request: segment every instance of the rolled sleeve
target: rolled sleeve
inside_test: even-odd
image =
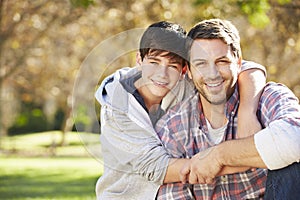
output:
[[[259,132],[254,136],[255,145],[258,152],[264,162],[268,168],[268,169],[273,170],[282,168],[287,166],[295,162],[299,162],[300,156],[300,131],[299,126],[292,125],[284,120],[278,120],[273,122],[267,127]]]

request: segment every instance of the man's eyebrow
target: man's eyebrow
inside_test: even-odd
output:
[[[217,60],[223,59],[227,59],[228,60],[229,59],[228,56],[224,55],[225,56],[222,56],[216,59]]]
[[[193,64],[194,62],[198,62],[207,61],[204,59],[200,58],[196,58],[192,60]]]

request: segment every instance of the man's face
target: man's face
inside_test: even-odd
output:
[[[203,98],[212,104],[217,105],[225,103],[234,91],[234,86],[237,80],[238,72],[240,68],[240,64],[241,60],[234,57],[229,46],[225,44],[222,40],[218,39],[196,39],[193,43],[191,48],[190,55],[190,61],[191,65],[189,73],[189,76],[193,81],[198,91]]]
[[[182,59],[179,59],[179,57],[170,57],[166,56],[169,52],[163,52],[157,55],[153,53],[149,53],[149,54],[145,56],[142,62],[142,81],[148,92],[150,92],[149,95],[153,95],[158,98],[162,98],[176,85],[178,81],[181,77],[182,69]]]

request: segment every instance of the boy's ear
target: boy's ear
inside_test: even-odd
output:
[[[187,69],[187,63],[182,69],[182,74],[184,75],[186,73]]]
[[[182,80],[184,79],[187,69],[187,65],[183,66],[181,75],[179,79]]]
[[[187,68],[188,77],[192,80],[192,77],[191,72],[189,68]]]
[[[136,54],[136,64],[138,65],[142,65],[142,60],[139,50]]]

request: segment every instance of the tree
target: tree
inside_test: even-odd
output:
[[[251,1],[215,0],[197,0],[191,1],[179,0],[175,1],[163,0],[159,1],[153,0],[142,1],[138,0],[123,1],[119,0],[108,1],[78,0],[44,0],[34,1],[0,0],[0,93],[1,97],[0,114],[0,135],[5,135],[17,114],[22,102],[36,104],[46,115],[49,121],[53,120],[58,109],[63,110],[65,118],[61,128],[63,134],[69,131],[73,124],[71,113],[71,107],[73,87],[82,63],[92,50],[100,43],[120,33],[136,28],[145,28],[155,21],[164,20],[178,22],[187,29],[200,20],[215,17],[230,19],[237,26],[241,33],[243,54],[244,58],[256,61],[266,66],[269,72],[268,76],[269,80],[282,81],[292,88],[296,94],[300,97],[299,64],[299,53],[300,49],[299,32],[299,2],[295,0],[255,0]],[[110,53],[117,58],[109,57],[110,60],[97,59],[98,65],[94,70],[87,71],[85,75],[88,83],[90,77],[94,77],[100,81],[107,75],[121,67],[134,65],[132,52],[124,53],[120,56],[112,52]],[[80,89],[82,101],[86,96],[84,87]],[[123,48],[120,41],[113,49]],[[83,116],[84,120],[89,116]],[[5,118],[3,113],[5,108]]]

